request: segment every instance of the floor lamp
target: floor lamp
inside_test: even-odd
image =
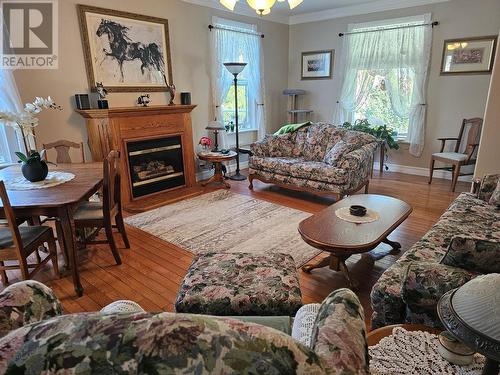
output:
[[[239,137],[239,130],[238,107],[238,103],[237,78],[239,74],[243,71],[247,64],[245,63],[238,63],[232,62],[230,63],[224,63],[224,65],[230,73],[234,75],[235,101],[235,117],[236,139],[236,154],[237,152],[236,160],[237,166],[235,174],[229,177],[231,180],[242,181],[248,178],[240,173],[240,160]]]

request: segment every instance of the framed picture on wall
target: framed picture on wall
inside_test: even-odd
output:
[[[492,72],[497,41],[497,36],[487,36],[485,37],[464,38],[460,39],[445,40],[444,45],[441,72],[442,75],[464,74],[488,74]]]
[[[167,91],[167,84],[173,84],[171,58],[169,39],[168,20],[154,17],[83,5],[78,5],[79,17],[87,74],[90,87],[94,90],[97,82],[101,82],[106,89],[111,92],[120,92]]]
[[[323,79],[331,79],[333,72],[333,66],[334,50],[323,50],[325,51],[320,51],[302,52],[302,72],[301,76],[302,80]]]

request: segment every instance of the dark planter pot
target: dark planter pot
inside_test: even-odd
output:
[[[32,182],[43,181],[47,177],[48,173],[48,167],[45,161],[33,161],[29,163],[23,163],[21,168],[23,176],[28,180]]]

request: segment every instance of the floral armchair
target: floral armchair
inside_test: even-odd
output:
[[[61,315],[61,304],[49,288],[37,281],[27,281],[12,285],[0,293],[0,373],[47,374],[51,373],[148,374],[241,374],[367,374],[368,356],[365,335],[364,313],[356,296],[346,288],[334,292],[322,303],[315,321],[310,347],[306,347],[282,332],[256,324],[246,323],[234,319],[195,315],[167,313],[106,314],[94,313]]]
[[[500,273],[500,202],[498,197],[500,192],[500,175],[487,175],[483,179],[477,192],[471,193],[462,193],[453,203],[424,237],[411,248],[392,266],[384,272],[373,288],[371,294],[371,301],[373,309],[372,328],[401,323],[415,323],[438,327],[442,327],[436,308],[440,297],[448,291],[459,287],[479,275],[490,273]]]
[[[249,165],[250,190],[254,179],[296,190],[308,191],[317,194],[323,194],[334,195],[337,199],[359,190],[363,187],[368,187],[374,153],[378,146],[376,138],[368,134],[339,128],[327,123],[314,123],[295,132],[283,135],[268,135],[262,140],[251,145],[251,154]]]

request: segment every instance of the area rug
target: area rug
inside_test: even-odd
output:
[[[245,252],[255,254],[275,253],[279,252],[289,254],[294,258],[297,267],[301,266],[322,252],[304,243],[297,230],[299,223],[310,215],[306,213],[243,195],[224,190],[219,190],[214,192],[205,194],[133,216],[127,218],[126,223],[196,254],[208,252]]]

